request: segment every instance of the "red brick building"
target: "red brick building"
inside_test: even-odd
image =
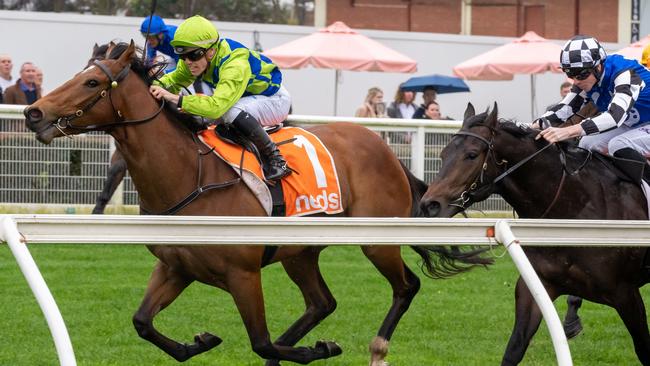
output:
[[[518,37],[530,29],[548,39],[567,39],[576,34],[587,34],[592,35],[605,42],[629,42],[630,17],[631,11],[629,0],[323,0],[317,1],[316,12],[319,7],[325,12],[324,20],[327,25],[339,20],[354,28],[476,35]]]

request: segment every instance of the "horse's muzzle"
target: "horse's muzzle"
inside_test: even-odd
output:
[[[420,208],[425,217],[438,217],[440,213],[441,209],[441,205],[438,201],[432,200],[422,200],[420,204]]]
[[[35,124],[43,120],[43,116],[44,116],[43,112],[39,109],[35,107],[27,106],[24,110],[23,112],[25,116],[26,120],[26,126],[31,130],[33,130]]]

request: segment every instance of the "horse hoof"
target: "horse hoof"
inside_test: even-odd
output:
[[[341,347],[335,342],[327,341],[319,340],[321,341],[317,341],[314,348],[324,353],[326,358],[337,356],[343,352]]]
[[[206,332],[199,334],[195,335],[194,339],[195,343],[201,347],[205,351],[213,348],[217,346],[222,343],[222,339],[214,335]]]
[[[575,337],[582,331],[583,327],[581,323],[581,321],[579,317],[571,321],[563,323],[564,332],[568,340]]]

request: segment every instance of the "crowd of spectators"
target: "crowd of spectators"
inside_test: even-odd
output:
[[[436,99],[437,93],[435,87],[425,87],[422,93],[422,102],[419,106],[415,104],[416,92],[410,91],[406,91],[402,89],[403,84],[400,84],[396,91],[393,101],[389,103],[387,107],[383,99],[384,94],[382,89],[375,87],[369,89],[363,104],[355,111],[355,117],[365,117],[378,118],[383,117],[405,119],[421,119],[444,120],[450,120],[453,118],[447,117],[443,117],[440,111],[440,106]]]
[[[14,78],[12,74],[13,64],[11,57],[5,54],[0,54],[0,104],[7,104],[27,105],[33,103],[41,97],[42,93],[42,87],[43,75],[42,71],[31,62],[27,61],[21,65],[18,79]]]

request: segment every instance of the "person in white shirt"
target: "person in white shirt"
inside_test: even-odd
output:
[[[11,75],[13,66],[11,56],[4,54],[0,54],[0,86],[4,92],[9,87],[15,84],[15,79],[14,81]]]

